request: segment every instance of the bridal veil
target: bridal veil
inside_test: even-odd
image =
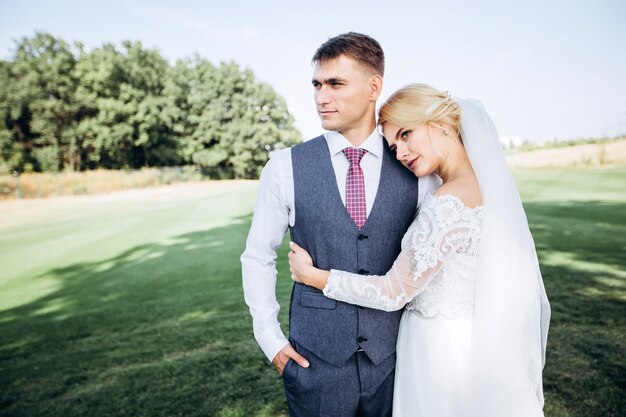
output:
[[[543,416],[542,372],[544,364],[550,313],[550,308],[544,287],[533,240],[517,188],[504,158],[496,128],[480,102],[455,98],[461,109],[461,136],[479,183],[483,200],[484,210],[474,318],[472,329],[472,343],[470,377],[471,387],[468,400],[472,408],[466,412],[469,417]]]

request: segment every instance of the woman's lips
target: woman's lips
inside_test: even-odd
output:
[[[410,169],[413,169],[413,166],[419,157],[417,158],[416,158],[408,162],[407,165]]]

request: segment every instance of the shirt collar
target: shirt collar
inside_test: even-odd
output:
[[[342,152],[345,147],[353,147],[351,143],[340,133],[336,131],[330,131],[325,134],[325,136],[331,156],[333,156],[340,152]],[[381,157],[383,150],[382,136],[379,132],[377,127],[361,145],[359,148],[367,150],[368,152],[377,157]]]

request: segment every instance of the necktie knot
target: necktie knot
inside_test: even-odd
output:
[[[344,149],[343,148],[343,152],[346,157],[350,163],[350,165],[356,165],[360,164],[360,162],[367,150],[359,148],[348,147]]]

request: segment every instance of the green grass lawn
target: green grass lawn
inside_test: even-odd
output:
[[[74,206],[54,207],[40,200],[31,221],[1,222],[0,233],[0,416],[274,416],[287,415],[281,381],[256,345],[241,289],[239,256],[243,250],[254,203],[256,182],[238,182],[173,199],[78,199]],[[605,417],[621,415],[626,406],[625,320],[626,307],[626,168],[585,170],[541,170],[516,172],[541,260],[543,273],[553,312],[545,379],[547,417]],[[291,284],[286,271],[286,246],[279,253],[281,275],[278,292],[282,305],[287,307]],[[0,201],[0,215],[19,217],[19,213],[4,210]],[[280,319],[285,324],[288,310],[283,308]]]

